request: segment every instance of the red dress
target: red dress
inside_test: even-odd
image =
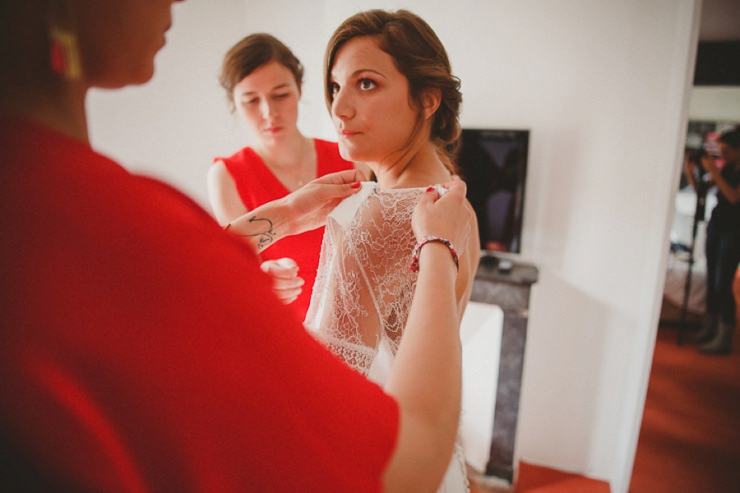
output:
[[[259,206],[287,195],[289,191],[275,176],[253,149],[247,147],[227,158],[216,157],[214,161],[223,161],[228,171],[234,180],[242,201],[250,211]],[[317,270],[323,236],[324,227],[302,234],[282,239],[260,254],[263,260],[276,259],[287,257],[294,259],[299,267],[299,274],[305,281],[302,292],[290,306],[294,308],[300,319],[303,320],[309,305]],[[314,139],[317,158],[317,177],[334,172],[353,169],[353,164],[340,156],[336,143],[318,139]]]
[[[34,468],[22,478],[44,481],[54,490],[121,492],[169,491],[188,492],[277,492],[380,491],[382,472],[395,448],[399,411],[395,400],[326,351],[274,296],[253,252],[241,239],[223,232],[209,214],[187,197],[160,181],[133,175],[85,145],[39,125],[0,115],[0,321],[0,455]]]

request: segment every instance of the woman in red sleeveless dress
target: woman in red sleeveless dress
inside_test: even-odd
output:
[[[243,118],[256,140],[252,147],[245,147],[231,156],[215,158],[208,177],[209,198],[216,218],[223,226],[259,206],[287,195],[315,178],[337,171],[352,169],[353,164],[340,157],[336,143],[303,136],[297,127],[298,105],[301,94],[303,68],[300,62],[282,42],[268,34],[257,33],[246,37],[229,50],[225,56],[220,79],[236,112]],[[284,239],[261,254],[263,269],[273,277],[275,291],[284,303],[290,303],[301,321],[305,316],[316,274],[323,232],[322,228]]]

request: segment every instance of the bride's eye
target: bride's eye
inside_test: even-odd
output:
[[[364,91],[368,91],[373,89],[378,86],[376,84],[372,79],[362,78],[364,79],[360,79],[358,84],[361,90]]]

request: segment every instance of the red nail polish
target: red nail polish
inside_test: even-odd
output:
[[[429,186],[426,190],[426,192],[430,192],[435,191],[435,188],[431,186]]]
[[[356,181],[350,185],[352,189],[355,189],[360,188],[361,185],[359,181]]]

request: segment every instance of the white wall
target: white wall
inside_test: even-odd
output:
[[[689,115],[690,119],[695,120],[718,121],[740,121],[740,87],[736,86],[697,86],[692,89],[690,98]]]
[[[323,25],[323,11],[310,3],[291,0],[256,1],[242,0],[186,1],[174,6],[174,25],[167,35],[167,46],[156,58],[157,71],[153,79],[144,86],[115,91],[92,91],[88,102],[91,140],[97,149],[118,160],[132,170],[159,177],[175,185],[209,210],[205,176],[214,156],[228,156],[252,141],[244,125],[230,110],[225,93],[217,81],[223,57],[227,50],[246,35],[259,31],[275,34],[292,49],[305,66],[305,78],[298,125],[306,134],[336,140],[323,98],[321,61],[326,40],[317,34],[317,27]]]
[[[155,76],[147,85],[116,91],[92,91],[88,98],[88,114],[91,140],[96,149],[118,160],[132,170],[163,178],[205,205],[206,201],[205,179],[207,168],[216,154],[235,152],[243,139],[235,119],[230,115],[225,95],[217,80],[223,54],[245,33],[246,8],[243,0],[219,0],[215,2],[189,2],[175,5],[173,27],[167,34],[167,47],[157,55]]]
[[[222,55],[230,45],[251,30],[267,30],[287,41],[308,68],[300,126],[311,135],[332,136],[321,92],[323,46],[335,26],[348,15],[365,8],[409,8],[426,18],[448,48],[454,69],[463,81],[464,104],[462,118],[464,126],[526,128],[532,130],[522,257],[539,265],[541,278],[533,290],[516,453],[519,459],[609,480],[615,493],[627,492],[640,424],[659,314],[673,200],[678,184],[700,0],[559,0],[481,1],[404,0],[326,0],[319,2],[239,0],[187,3],[176,6],[176,25],[161,56],[158,76],[147,88],[127,90],[118,95],[96,94],[91,98],[92,142],[135,168],[165,177],[205,204],[205,172],[213,155],[233,151],[246,140],[227,110],[215,78]]]

